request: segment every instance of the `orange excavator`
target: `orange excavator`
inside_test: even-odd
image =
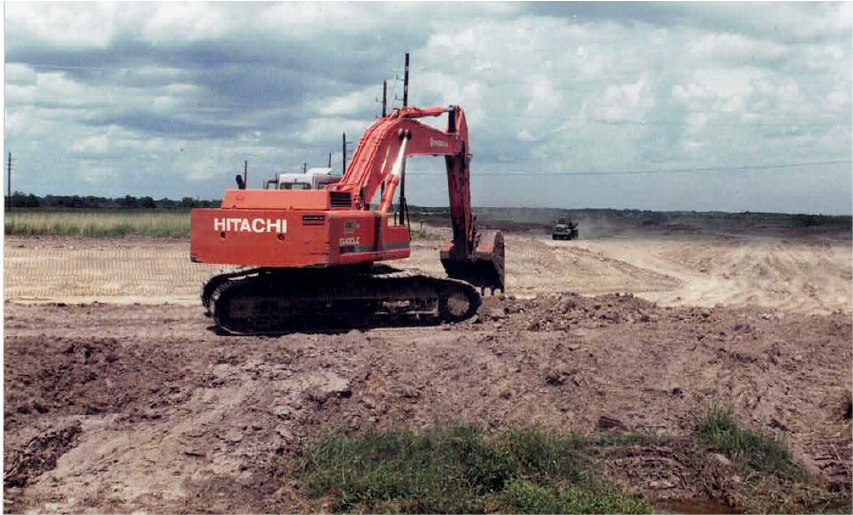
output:
[[[241,266],[213,276],[202,286],[202,303],[221,331],[234,334],[253,334],[277,332],[291,324],[318,318],[321,323],[363,324],[384,316],[456,322],[475,315],[485,289],[504,291],[504,243],[502,233],[479,231],[470,204],[468,130],[463,109],[458,106],[425,108],[402,107],[381,118],[365,132],[350,163],[340,180],[317,189],[245,189],[245,183],[238,178],[238,189],[227,189],[219,209],[194,209],[191,214],[191,261]],[[445,156],[453,240],[440,249],[440,259],[449,277],[437,277],[413,271],[396,269],[379,262],[410,257],[410,237],[405,190],[406,157],[414,155]],[[446,132],[421,123],[418,118],[442,116],[447,113]],[[395,216],[391,216],[396,192],[398,201]]]

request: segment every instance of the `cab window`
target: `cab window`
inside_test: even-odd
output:
[[[306,190],[310,189],[310,184],[304,183],[280,183],[280,189],[285,190]]]

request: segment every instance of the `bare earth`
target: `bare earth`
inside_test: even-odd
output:
[[[327,431],[469,422],[491,429],[537,423],[563,431],[595,432],[601,415],[620,420],[632,432],[674,435],[690,434],[697,413],[713,402],[734,403],[737,418],[746,425],[785,436],[795,452],[822,482],[850,491],[851,425],[843,420],[839,399],[851,385],[852,238],[848,230],[796,235],[763,231],[753,234],[648,229],[645,233],[613,231],[601,238],[553,243],[542,230],[518,231],[507,234],[507,298],[489,297],[476,320],[452,326],[374,328],[368,331],[299,333],[276,337],[225,337],[214,334],[196,298],[202,280],[217,268],[189,263],[187,241],[159,241],[5,238],[5,511],[74,512],[244,512],[320,510],[323,506],[301,496],[287,469],[288,459],[304,439]],[[685,498],[710,495],[689,482],[690,466],[671,456],[614,457],[612,474],[626,486],[652,498]],[[401,265],[440,274],[437,239],[416,242],[412,259]],[[432,233],[448,236],[447,229],[431,228]]]
[[[714,233],[685,234],[650,231],[642,234],[616,233],[605,238],[570,241],[551,241],[545,232],[507,233],[507,286],[510,292],[522,297],[541,293],[569,291],[585,295],[628,292],[666,306],[688,305],[710,307],[715,305],[772,307],[795,313],[826,314],[853,309],[853,250],[849,233],[770,235]],[[220,267],[190,263],[187,241],[32,238],[6,238],[4,269],[6,274],[5,299],[14,301],[127,302],[197,304],[200,284]],[[394,266],[415,268],[435,274],[444,273],[437,257],[440,242],[451,237],[449,229],[429,227],[436,240],[414,241],[412,258]]]

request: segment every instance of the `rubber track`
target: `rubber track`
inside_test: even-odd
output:
[[[216,273],[210,275],[202,285],[200,295],[206,316],[212,316],[213,312],[211,306],[211,302],[215,292],[223,285],[227,284],[233,279],[243,276],[248,276],[263,270],[263,268],[241,267],[236,269],[221,269]]]

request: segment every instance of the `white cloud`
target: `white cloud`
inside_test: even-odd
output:
[[[764,41],[754,40],[738,34],[724,33],[720,34],[707,34],[688,44],[687,49],[690,58],[700,61],[712,60],[718,62],[726,62],[730,61],[734,63],[778,60],[789,53],[791,49],[772,41]]]
[[[336,141],[340,147],[341,135],[346,132],[348,141],[354,142],[353,152],[355,146],[363,133],[369,126],[373,120],[350,120],[342,118],[314,118],[309,120],[306,126],[300,130],[299,137],[300,141],[307,144],[318,143],[324,143],[328,145],[331,141]]]
[[[703,20],[710,23],[704,26],[721,30],[725,27],[743,33],[758,35],[789,42],[793,41],[823,40],[840,36],[849,38],[849,32],[853,24],[853,10],[849,2],[798,2],[764,3],[734,2],[696,3],[687,2],[678,7],[684,10],[686,19]]]
[[[7,63],[5,67],[5,79],[7,85],[11,83],[17,85],[35,85],[37,78],[37,74],[33,69],[25,65],[17,63]]]
[[[110,139],[107,134],[102,134],[100,135],[87,137],[76,140],[72,143],[70,148],[72,152],[79,153],[87,153],[104,154],[110,149]]]
[[[118,171],[115,167],[93,160],[86,159],[80,161],[78,176],[87,183],[96,185],[115,180],[118,175]]]
[[[850,91],[846,92],[840,89],[835,89],[827,95],[825,103],[821,107],[823,111],[834,113],[850,113],[851,98]]]
[[[321,99],[316,102],[319,113],[324,116],[334,117],[335,116],[351,116],[377,105],[375,98],[377,87],[370,87],[361,89],[343,96]]]
[[[26,39],[57,46],[84,48],[104,48],[110,43],[115,34],[114,15],[117,5],[107,3],[98,5],[98,9],[93,9],[91,4],[62,2],[41,5],[23,2],[5,3],[7,39]]]
[[[647,94],[643,94],[647,81],[646,77],[640,77],[636,82],[613,85],[609,85],[599,97],[595,99],[592,105],[592,118],[605,120],[609,122],[620,121],[643,121],[646,113],[655,106],[655,100]]]
[[[49,104],[62,107],[89,107],[103,105],[110,100],[105,98],[95,89],[70,79],[63,72],[53,71],[39,73],[34,83],[30,82],[26,84],[7,84],[6,99],[7,105],[24,104]]]
[[[223,4],[213,3],[187,2],[169,2],[157,5],[153,14],[145,20],[142,29],[142,34],[146,40],[156,43],[170,43],[191,42],[216,39],[228,34],[230,21],[224,10]]]
[[[536,141],[536,138],[528,131],[523,129],[518,132],[516,137],[519,141],[526,142],[531,142]]]
[[[209,179],[221,174],[223,161],[220,157],[204,156],[191,162],[188,168],[187,180],[192,181],[200,181]]]
[[[271,32],[280,32],[292,37],[306,37],[312,35],[319,35],[329,37],[340,32],[355,34],[374,29],[380,26],[385,22],[384,18],[363,4],[349,3],[318,3],[285,2],[270,5],[260,17],[259,23],[262,28]]]

